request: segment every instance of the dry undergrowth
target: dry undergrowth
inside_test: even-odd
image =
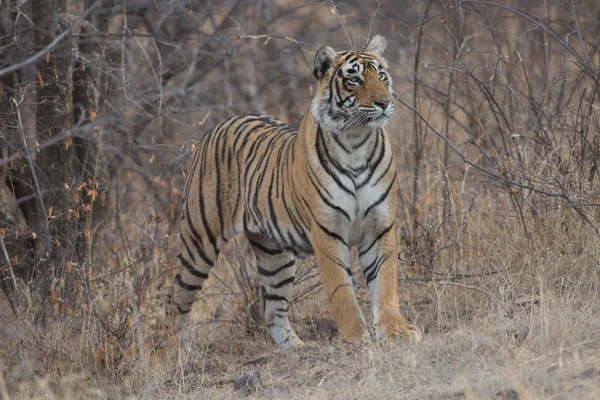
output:
[[[594,1],[579,1],[570,11],[566,2],[528,2],[516,0],[483,5],[476,1],[446,2],[396,2],[386,2],[393,23],[382,17],[373,28],[401,32],[390,42],[388,54],[398,96],[445,136],[441,138],[399,102],[389,130],[400,172],[399,215],[401,226],[401,312],[426,333],[421,344],[393,343],[348,344],[340,340],[328,317],[312,258],[302,264],[291,321],[300,336],[317,347],[283,355],[271,344],[260,321],[259,284],[243,239],[228,245],[193,311],[193,348],[185,350],[164,330],[165,307],[175,264],[171,241],[182,182],[179,154],[188,151],[190,138],[229,114],[264,110],[293,123],[309,102],[313,82],[306,64],[294,57],[311,57],[315,50],[275,35],[265,42],[226,27],[216,42],[239,46],[235,58],[216,58],[215,65],[226,65],[227,75],[218,68],[192,84],[189,93],[172,82],[158,88],[134,61],[122,88],[130,93],[178,93],[198,108],[182,116],[176,103],[166,110],[141,95],[113,108],[125,114],[115,119],[135,126],[135,113],[151,122],[126,152],[141,166],[120,165],[111,187],[117,207],[89,240],[94,252],[94,265],[69,265],[67,276],[57,277],[50,300],[44,302],[32,295],[36,291],[19,285],[17,316],[0,296],[0,398],[22,399],[233,398],[275,398],[586,399],[600,399],[600,256],[598,176],[599,148],[600,49]],[[307,2],[308,6],[269,26],[269,32],[297,32],[292,36],[309,43],[340,44],[341,31],[322,32],[319,24],[336,27],[340,21],[327,2]],[[246,82],[272,83],[259,98],[259,106],[244,102],[221,107],[236,89],[256,100],[256,88]],[[357,273],[357,296],[368,316],[369,294]],[[254,52],[269,50],[268,65],[255,64]],[[156,54],[147,57],[148,68],[161,69]],[[356,22],[366,33],[374,15]],[[152,126],[166,115],[164,131]],[[80,271],[93,271],[94,276],[80,277]],[[416,6],[411,15],[405,13],[409,3]],[[187,82],[187,67],[178,77]],[[246,387],[238,380],[246,372]]]
[[[162,316],[160,284],[148,286],[140,310],[126,309],[123,317],[107,303],[126,302],[133,290],[125,276],[122,285],[112,283],[92,304],[94,311],[75,318],[62,317],[47,321],[45,326],[33,322],[32,310],[21,319],[3,315],[0,354],[3,379],[0,390],[14,399],[45,398],[125,398],[149,396],[153,398],[310,398],[496,398],[501,399],[596,398],[600,396],[600,275],[598,256],[599,238],[579,222],[560,218],[540,221],[535,241],[519,238],[517,223],[510,232],[483,224],[477,227],[489,236],[483,249],[474,238],[472,250],[463,257],[463,272],[492,265],[496,273],[458,280],[417,281],[412,267],[404,268],[402,291],[404,313],[425,331],[424,339],[420,344],[394,343],[349,344],[341,341],[326,318],[326,306],[319,292],[293,306],[294,323],[301,337],[316,344],[316,348],[283,355],[270,343],[262,326],[250,324],[252,306],[247,305],[233,268],[228,261],[250,261],[242,245],[234,244],[215,270],[216,277],[209,292],[222,294],[204,297],[195,307],[194,345],[191,350],[178,347],[174,338],[166,338],[159,325]],[[234,388],[234,381],[245,372],[255,375],[254,390],[246,394]],[[358,276],[358,298],[368,307],[368,295]],[[297,290],[298,294],[313,282],[310,278]],[[165,258],[162,251],[156,250],[159,265]],[[313,263],[307,259],[307,272]]]

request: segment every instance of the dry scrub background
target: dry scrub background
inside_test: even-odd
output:
[[[7,257],[0,253],[6,289],[0,304],[0,398],[298,398],[567,399],[600,398],[600,244],[598,160],[600,153],[599,93],[600,85],[600,5],[593,1],[344,1],[226,1],[196,4],[183,1],[86,2],[69,0],[66,11],[73,21],[93,4],[80,31],[74,29],[71,40],[96,46],[86,55],[88,68],[100,72],[95,83],[106,104],[96,116],[69,131],[71,136],[93,141],[99,150],[94,195],[82,219],[83,245],[61,259],[66,268],[56,272],[45,259],[18,257],[19,237],[32,237],[33,227],[8,221],[1,224]],[[300,337],[317,342],[318,350],[281,355],[268,339],[260,321],[260,295],[253,260],[242,237],[227,245],[192,313],[194,348],[182,349],[164,328],[165,306],[176,264],[173,247],[184,169],[195,140],[222,119],[243,112],[265,112],[295,124],[307,108],[316,86],[311,74],[312,57],[321,44],[345,50],[351,42],[359,49],[376,32],[390,38],[387,56],[395,81],[396,113],[388,128],[400,173],[399,216],[402,226],[399,263],[403,314],[425,332],[422,344],[380,343],[359,346],[340,342],[329,319],[313,259],[303,261],[292,313]],[[30,96],[19,107],[3,111],[2,139],[9,143],[1,153],[6,176],[27,166],[25,158],[13,157],[23,146],[6,121],[21,111],[25,118],[39,106]],[[31,2],[20,2],[19,36],[7,35],[0,53],[21,44],[28,34]],[[235,388],[234,380],[245,372],[259,376],[249,394]],[[366,311],[370,300],[362,277],[356,274],[358,297]],[[35,291],[41,275],[50,280],[49,293]],[[22,86],[40,87],[33,72]],[[34,121],[25,125],[25,135],[36,134]],[[32,199],[15,199],[16,209]]]

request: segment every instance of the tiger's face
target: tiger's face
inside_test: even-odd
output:
[[[317,94],[313,100],[312,109],[313,114],[319,123],[329,132],[372,130],[376,129],[387,123],[393,112],[392,91],[392,80],[387,70],[387,64],[382,55],[387,41],[382,36],[376,35],[371,41],[364,52],[349,51],[337,53],[330,47],[322,47],[316,54],[314,65],[314,73],[319,82]]]

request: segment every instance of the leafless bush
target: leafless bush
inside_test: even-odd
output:
[[[153,392],[151,369],[168,355],[163,322],[175,260],[172,249],[186,164],[198,138],[223,118],[240,113],[268,113],[295,124],[307,109],[316,87],[310,68],[314,51],[321,45],[359,49],[376,31],[390,38],[387,56],[395,81],[397,111],[388,131],[394,146],[400,177],[399,208],[403,302],[429,335],[442,335],[487,313],[500,320],[519,320],[523,309],[548,312],[549,302],[567,299],[557,309],[598,310],[599,275],[597,246],[599,193],[598,186],[600,75],[600,7],[592,0],[572,2],[483,1],[475,0],[306,2],[209,2],[82,0],[12,1],[0,2],[0,278],[9,309],[0,311],[10,327],[7,364],[24,366],[31,378],[57,372],[55,365],[69,365],[66,373],[83,373],[121,382],[129,375],[143,378],[145,393]],[[241,238],[229,244],[198,303],[194,324],[202,336],[234,330],[239,334],[262,330],[260,292],[251,255]],[[308,259],[299,271],[295,301],[298,306],[297,323],[313,326],[314,304],[319,302],[320,284],[314,263]],[[545,320],[528,328],[543,346],[565,339]],[[77,338],[75,351],[56,338],[65,333]],[[37,379],[36,389],[46,394],[55,390]],[[369,302],[359,276],[358,299]],[[220,352],[243,352],[232,344]]]

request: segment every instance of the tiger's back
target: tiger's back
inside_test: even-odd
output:
[[[306,233],[308,223],[295,206],[296,202],[287,186],[293,184],[292,173],[295,156],[293,145],[297,138],[297,128],[265,115],[245,115],[229,118],[204,136],[194,151],[186,179],[183,202],[181,241],[189,244],[179,257],[193,262],[198,257],[211,266],[224,243],[239,233],[256,234],[276,243],[278,248],[298,253],[312,253],[310,241]],[[282,231],[282,226],[298,228],[293,231]]]

